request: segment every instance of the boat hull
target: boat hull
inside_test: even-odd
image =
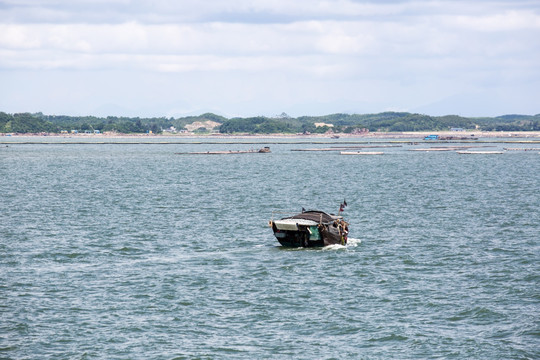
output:
[[[280,244],[285,247],[290,247],[294,248],[303,247],[321,247],[325,246],[323,239],[315,240],[310,240],[309,235],[304,232],[296,231],[278,230],[274,232],[274,235]]]
[[[302,213],[289,218],[285,218],[270,222],[275,237],[282,246],[295,248],[302,247],[308,248],[311,247],[320,247],[337,244],[342,245],[346,245],[348,232],[348,224],[339,217],[332,216],[325,214],[327,222],[322,220],[321,212],[313,212]],[[317,222],[317,218],[321,219]]]

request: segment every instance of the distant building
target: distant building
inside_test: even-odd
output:
[[[177,129],[173,126],[169,127],[168,129],[164,129],[163,132],[170,133],[177,133]]]
[[[355,134],[365,134],[369,133],[369,129],[365,128],[356,128],[350,133]]]

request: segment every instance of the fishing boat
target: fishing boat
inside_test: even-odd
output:
[[[317,210],[303,211],[301,213],[275,220],[270,220],[269,224],[273,231],[276,238],[281,245],[285,247],[320,247],[337,244],[342,245],[347,245],[348,229],[349,224],[344,220],[343,216],[330,214]],[[344,209],[343,203],[340,210]]]

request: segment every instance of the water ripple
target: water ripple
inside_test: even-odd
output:
[[[540,159],[531,156],[465,157],[450,153],[420,153],[397,149],[385,157],[342,157],[338,155],[290,152],[291,144],[275,145],[271,154],[227,157],[173,155],[202,145],[151,145],[58,145],[14,145],[0,155],[0,169],[4,185],[0,210],[0,358],[148,359],[283,358],[308,359],[357,358],[540,359],[539,283],[540,275],[539,216]],[[345,212],[352,226],[347,246],[336,245],[321,249],[288,249],[280,247],[266,224],[273,210],[298,210],[302,207],[334,211],[344,197],[349,204]],[[227,144],[215,146],[217,150],[227,149]]]

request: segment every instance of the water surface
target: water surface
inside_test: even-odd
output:
[[[330,359],[353,358],[536,359],[540,357],[539,287],[540,181],[540,154],[533,152],[510,152],[500,155],[460,155],[454,152],[413,152],[408,150],[425,144],[388,148],[382,156],[342,156],[335,152],[295,152],[290,149],[324,147],[329,144],[271,144],[271,154],[226,155],[175,155],[179,152],[259,148],[258,144],[15,144],[0,149],[0,175],[2,182],[0,234],[0,358],[85,359],[178,359],[265,358]],[[275,210],[297,211],[303,207],[336,212],[344,198],[348,204],[345,214],[351,224],[350,245],[318,249],[285,249],[279,246],[267,224]]]

